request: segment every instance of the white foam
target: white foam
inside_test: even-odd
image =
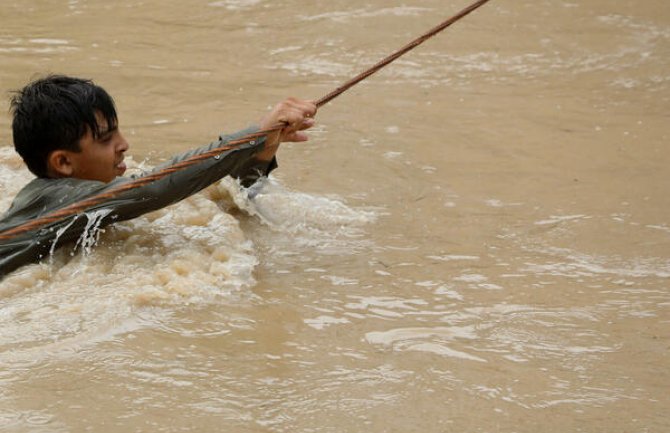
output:
[[[225,179],[216,185],[216,194],[220,196],[228,196],[238,208],[260,218],[262,222],[271,228],[277,236],[274,240],[277,244],[291,243],[291,248],[309,248],[330,254],[343,252],[350,253],[358,248],[370,246],[370,242],[364,238],[364,227],[377,219],[378,212],[373,209],[357,209],[349,206],[338,196],[321,196],[288,190],[271,177],[260,182],[251,190],[251,200],[247,191],[242,191],[237,183],[229,179]]]

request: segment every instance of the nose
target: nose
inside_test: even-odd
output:
[[[122,153],[123,153],[129,149],[129,144],[126,140],[124,136],[119,132],[118,135],[118,140],[116,148],[117,152]]]

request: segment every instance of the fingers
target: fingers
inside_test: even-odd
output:
[[[270,114],[268,121],[277,121],[274,123],[282,123],[286,125],[280,134],[279,141],[307,141],[307,135],[300,132],[308,129],[315,125],[314,117],[317,111],[316,105],[311,101],[303,100],[295,98],[288,98],[276,106]]]
[[[298,112],[300,112],[303,117],[314,117],[317,111],[317,107],[313,101],[299,99],[297,98],[289,97],[280,104],[292,109]]]
[[[296,117],[292,117],[281,121],[285,125],[284,130],[289,131],[301,131],[309,129],[313,127],[316,123],[313,118],[305,118],[298,115],[294,116]]]
[[[295,131],[297,132],[287,133],[289,134],[284,134],[283,141],[292,142],[301,142],[308,141],[309,137],[308,136],[305,132],[299,131]]]
[[[289,98],[279,104],[276,108],[278,110],[279,120],[289,124],[294,127],[297,127],[304,120],[308,118],[313,118],[316,113],[316,106],[311,101],[301,100],[294,98]]]
[[[312,118],[316,113],[316,105],[310,101],[302,100],[295,98],[287,98],[287,99],[276,105],[270,113],[266,116],[265,121],[280,123],[286,123],[294,125],[307,118]]]
[[[303,120],[298,130],[304,130],[309,129],[314,126],[316,122],[315,119],[310,117]]]
[[[276,147],[281,142],[294,142],[307,141],[308,137],[306,133],[302,132],[314,126],[315,122],[314,117],[317,112],[317,108],[314,102],[291,97],[286,99],[275,106],[262,120],[260,125],[262,129],[268,129],[273,128],[280,124],[286,125],[280,132],[268,135],[268,140],[265,146],[271,146]]]

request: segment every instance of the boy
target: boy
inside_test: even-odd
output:
[[[38,261],[66,242],[78,239],[86,229],[88,219],[83,212],[101,211],[102,226],[118,221],[127,220],[172,204],[197,192],[229,174],[247,187],[276,167],[275,153],[282,141],[307,141],[305,131],[313,126],[316,107],[312,102],[293,98],[281,102],[262,119],[259,125],[231,135],[223,136],[208,145],[177,156],[148,173],[129,178],[121,177],[125,171],[124,154],[130,147],[119,130],[114,101],[106,91],[89,80],[57,75],[52,75],[28,84],[13,97],[11,102],[13,136],[15,148],[31,171],[37,176],[19,192],[9,209],[0,220],[0,279],[22,265]],[[273,127],[284,124],[282,129]]]

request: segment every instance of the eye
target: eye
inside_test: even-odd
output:
[[[108,143],[112,140],[113,136],[113,133],[109,132],[102,134],[99,139],[102,143]]]

